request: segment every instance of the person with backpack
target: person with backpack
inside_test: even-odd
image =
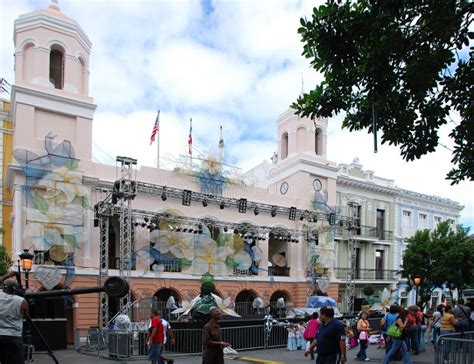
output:
[[[318,312],[314,311],[312,315],[312,318],[309,320],[304,332],[303,337],[307,342],[311,345],[311,344],[316,336],[319,327]],[[310,352],[310,356],[311,360],[314,360],[314,352],[312,349]]]
[[[453,308],[453,313],[458,323],[455,328],[455,331],[463,333],[464,332],[469,331],[469,323],[471,312],[471,311],[470,307],[464,305],[464,299],[460,298],[458,301],[458,303],[454,309]]]
[[[413,353],[414,356],[419,354],[418,331],[418,327],[416,323],[416,306],[409,306],[407,316],[407,321],[405,325],[405,329],[407,334],[406,345],[407,343],[407,349]]]
[[[437,338],[438,338],[440,334],[441,320],[444,310],[444,306],[445,305],[441,304],[436,307],[436,310],[433,314],[431,326],[432,332],[432,344],[433,342],[435,349],[436,347]]]
[[[403,364],[411,364],[410,356],[409,355],[405,340],[407,333],[405,330],[406,325],[408,321],[408,312],[402,308],[398,314],[398,316],[394,323],[387,328],[387,334],[392,342],[391,348],[389,352],[385,355],[384,359],[383,364],[388,364],[396,352],[397,353],[401,347],[402,354]]]
[[[384,339],[385,344],[385,348],[386,354],[390,351],[393,341],[392,341],[390,336],[387,335],[387,331],[390,326],[394,324],[399,315],[400,307],[396,304],[392,304],[389,309],[389,312],[385,314],[385,315],[381,321],[382,334]]]

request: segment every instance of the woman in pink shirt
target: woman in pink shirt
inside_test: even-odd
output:
[[[319,316],[317,312],[313,312],[311,320],[309,320],[304,333],[304,339],[308,341],[309,341],[310,344],[314,339],[315,338],[318,331],[319,326],[319,322],[318,318]],[[314,360],[314,352],[312,351],[310,352],[311,360]]]

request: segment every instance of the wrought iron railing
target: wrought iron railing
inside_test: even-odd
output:
[[[357,237],[374,239],[385,240],[391,240],[393,237],[393,231],[380,229],[376,227],[362,225],[354,229],[354,235]],[[347,228],[337,226],[336,231],[336,235],[341,236],[347,236]]]
[[[366,269],[356,269],[355,274],[355,280],[395,280],[399,278],[398,270],[388,270]],[[334,268],[334,273],[337,279],[347,279],[349,274],[350,270],[349,268]]]
[[[282,276],[289,277],[290,273],[290,267],[269,267],[268,270],[269,274],[270,274],[274,276]]]

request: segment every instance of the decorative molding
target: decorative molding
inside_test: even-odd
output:
[[[50,110],[77,117],[80,117],[92,120],[97,106],[94,104],[66,97],[62,95],[56,95],[44,91],[40,91],[29,88],[14,85],[12,88],[12,105],[16,105],[16,103],[22,103],[42,109]]]

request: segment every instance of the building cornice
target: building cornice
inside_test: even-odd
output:
[[[34,106],[41,109],[50,110],[77,117],[82,117],[88,119],[93,119],[94,113],[97,107],[95,104],[67,97],[62,95],[58,95],[47,92],[15,85],[12,88],[12,103],[13,107],[17,103],[21,103]],[[15,106],[11,112],[15,113]],[[15,119],[15,115],[13,115],[13,120]]]
[[[16,46],[17,31],[24,30],[29,28],[42,26],[47,27],[55,31],[59,31],[73,34],[76,39],[87,49],[89,54],[92,44],[92,43],[87,35],[76,21],[65,16],[62,18],[49,14],[44,10],[38,10],[21,16],[15,20],[13,38]]]
[[[341,175],[337,175],[337,184],[344,187],[355,188],[366,190],[372,192],[386,194],[394,196],[398,195],[399,192],[397,188],[394,188],[378,185],[372,182],[357,180],[352,177]]]
[[[438,196],[428,195],[400,188],[398,188],[399,192],[399,198],[408,198],[414,200],[427,203],[427,202],[431,203],[435,203],[446,206],[450,206],[451,208],[455,208],[461,210],[465,207],[460,204],[460,203],[447,198],[440,197]]]

